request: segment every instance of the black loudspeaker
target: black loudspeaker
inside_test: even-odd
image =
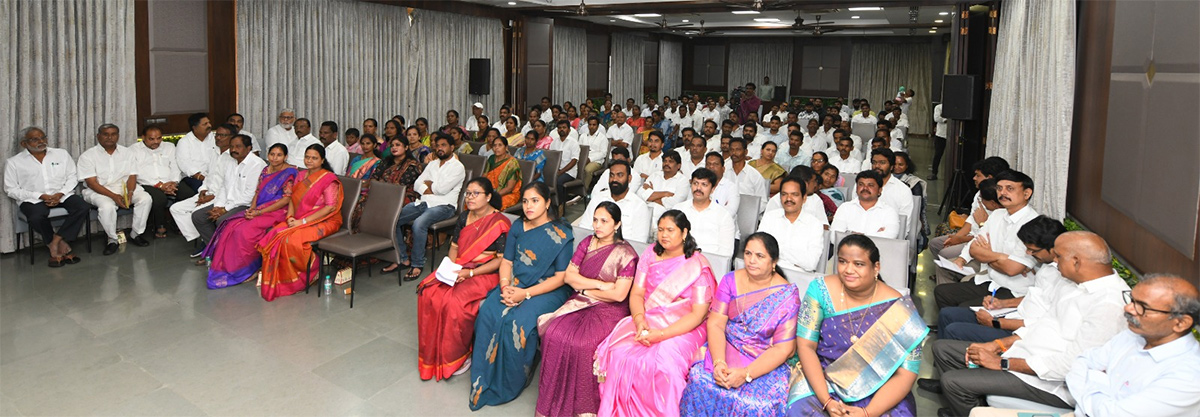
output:
[[[469,72],[469,94],[474,95],[488,95],[490,88],[490,59],[470,59]]]
[[[963,120],[977,120],[981,117],[982,78],[977,75],[944,75],[943,90],[942,116],[948,119]]]

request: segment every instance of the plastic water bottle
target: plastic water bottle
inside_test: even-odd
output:
[[[325,279],[324,280],[324,295],[328,296],[329,295],[331,294],[333,285],[333,281],[330,275],[326,275]]]

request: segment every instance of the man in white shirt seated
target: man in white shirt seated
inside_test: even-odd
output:
[[[436,223],[453,217],[456,211],[460,193],[466,173],[464,167],[454,152],[453,139],[447,134],[438,131],[433,138],[435,160],[427,165],[415,182],[415,189],[421,195],[420,200],[411,202],[403,207],[399,218],[395,226],[397,236],[403,236],[401,228],[405,226],[412,226],[412,257],[408,256],[408,245],[404,239],[398,239],[400,263],[389,266],[384,272],[390,272],[402,266],[409,269],[402,279],[409,281],[419,278],[426,261],[425,253],[429,227]]]
[[[213,128],[206,113],[193,113],[188,119],[190,130],[185,136],[178,141],[176,156],[178,167],[182,172],[184,177],[182,181],[191,189],[198,190],[205,179],[205,171],[209,169],[213,161],[218,153]]]
[[[596,198],[600,193],[608,191],[608,185],[611,181],[611,175],[609,170],[605,169],[597,179],[596,183],[591,192],[591,198]],[[630,164],[629,149],[613,147],[610,152],[609,166],[612,162],[618,160],[622,160]],[[643,180],[639,172],[630,165],[631,174],[630,185],[630,189],[637,189],[642,186]]]
[[[176,162],[176,148],[174,144],[163,141],[161,127],[149,126],[143,132],[143,141],[129,147],[137,154],[138,173],[137,180],[142,189],[151,197],[152,201],[147,228],[155,230],[156,237],[165,237],[167,231],[165,226],[169,220],[168,205],[169,200],[186,200],[197,193],[185,183],[179,181],[181,173]]]
[[[852,153],[853,149],[853,140],[845,136],[835,132],[837,155],[830,159],[829,164],[837,167],[840,172],[851,174],[857,173],[861,169],[862,162],[854,157]],[[839,128],[838,132],[842,132]]]
[[[816,172],[813,168],[806,166],[797,166],[790,171],[787,176],[796,178],[805,184],[805,199],[803,200],[801,213],[812,216],[819,221],[825,226],[829,225],[830,219],[825,210],[821,197],[816,195],[819,190],[822,178]],[[765,211],[779,210],[783,208],[781,196],[777,194],[770,198],[766,205]]]
[[[507,105],[503,105],[499,111],[499,116],[496,122],[491,127],[498,129],[501,133],[501,134],[506,136],[511,132],[507,132],[505,124],[509,118],[514,116],[511,111],[511,107]],[[520,127],[519,119],[515,124]]]
[[[878,172],[883,180],[880,201],[896,210],[897,214],[912,217],[911,214],[914,207],[913,194],[911,189],[901,181],[896,179],[892,174],[892,168],[895,164],[895,157],[890,149],[882,148],[871,151],[872,170]]]
[[[557,127],[558,139],[552,139],[549,150],[559,151],[561,154],[559,165],[556,169],[557,178],[556,187],[556,191],[559,201],[563,201],[566,195],[565,186],[566,183],[575,179],[574,177],[577,167],[579,157],[580,147],[578,141],[570,134],[571,130],[570,123],[564,119],[557,122]],[[581,197],[571,200],[571,204],[577,202]]]
[[[334,174],[339,175],[347,175],[346,171],[349,163],[349,154],[347,148],[338,140],[339,132],[339,128],[336,122],[330,121],[324,121],[319,129],[320,142],[325,148],[326,160],[333,169]]]
[[[856,178],[856,190],[857,199],[839,206],[830,225],[831,237],[831,243],[836,244],[836,233],[840,231],[863,234],[868,236],[898,239],[900,235],[900,228],[899,217],[894,208],[880,201],[880,190],[883,180],[878,172],[870,170],[859,172]]]
[[[812,157],[812,150],[804,145],[804,134],[798,130],[789,132],[787,141],[781,144],[775,158],[775,162],[789,172],[794,168],[802,165],[807,166],[811,163]]]
[[[1064,381],[1077,357],[1086,350],[1103,345],[1125,327],[1122,318],[1124,308],[1123,293],[1130,288],[1112,269],[1109,248],[1103,239],[1091,232],[1077,231],[1061,234],[1054,246],[1055,258],[1063,277],[1076,284],[1075,288],[1062,294],[1045,317],[1017,330],[1012,336],[983,343],[941,339],[933,341],[932,348],[936,368],[941,371],[940,385],[936,380],[919,380],[918,385],[925,389],[942,393],[950,408],[939,410],[938,415],[966,415],[988,395],[998,395],[1018,398],[1060,408],[1071,408],[1075,402]],[[968,361],[978,367],[969,369]]]
[[[851,124],[869,124],[873,125],[877,123],[877,118],[875,113],[871,112],[871,108],[869,104],[864,101],[857,112],[853,116],[850,120]]]
[[[717,177],[710,183],[715,184],[709,193],[711,200],[724,207],[730,213],[731,217],[735,217],[738,212],[740,204],[740,196],[738,179],[733,176],[727,175],[727,161],[721,159],[719,154],[710,152],[706,157],[706,163],[705,167]]]
[[[948,306],[940,310],[938,316],[938,338],[982,343],[1009,336],[1017,329],[1030,324],[1046,315],[1048,309],[1052,307],[1066,287],[1075,288],[1074,284],[1066,285],[1069,281],[1063,279],[1054,262],[1053,248],[1055,240],[1067,231],[1061,222],[1044,216],[1038,216],[1020,228],[1018,234],[1028,254],[1036,260],[1034,284],[1030,286],[1025,297],[1006,299],[993,298],[988,296],[983,299],[983,306],[987,308],[974,312],[972,308],[957,306]],[[993,317],[987,309],[1005,309],[1016,308],[1016,311]]]
[[[769,191],[769,184],[758,170],[752,168],[748,163],[746,144],[742,139],[733,139],[730,141],[731,159],[731,170],[726,174],[737,179],[738,189],[739,194],[759,197],[760,205],[757,212],[762,212],[770,196]]]
[[[467,130],[470,137],[477,137],[480,131],[480,126],[479,124],[480,118],[484,116],[483,103],[477,102],[473,104],[471,109],[472,113],[467,119],[464,126]]]
[[[1009,164],[1003,158],[992,156],[976,162],[972,167],[973,175],[972,179],[977,190],[968,213],[967,219],[963,227],[953,234],[949,234],[932,238],[929,243],[930,251],[947,259],[952,259],[959,256],[966,245],[981,228],[981,224],[985,223],[992,211],[1000,207],[995,190],[995,181],[990,181],[989,199],[984,199],[984,182],[993,178],[995,174],[1009,170]]]
[[[732,257],[737,230],[732,213],[711,198],[714,183],[718,182],[718,176],[707,168],[696,169],[691,178],[691,198],[674,206],[673,209],[683,212],[688,219],[692,226],[690,233],[704,253]]]
[[[626,116],[622,113],[614,115],[614,124],[608,127],[606,132],[607,136],[610,140],[610,146],[615,147],[629,148],[633,141],[634,135],[634,131],[632,127],[626,123]]]
[[[549,97],[543,96],[540,102],[539,109],[540,110],[539,115],[540,120],[541,120],[549,125],[554,121],[552,110],[551,110],[553,105]]]
[[[604,167],[605,158],[609,151],[609,141],[600,127],[600,120],[596,117],[588,117],[585,125],[585,129],[580,132],[578,136],[578,141],[581,146],[585,145],[589,146],[588,159],[588,163],[584,168],[584,182],[590,191],[595,173]]]
[[[681,155],[686,155],[692,147],[692,139],[699,136],[694,128],[682,128],[679,139],[674,143],[680,145],[672,150]],[[667,137],[671,137],[668,134]]]
[[[199,211],[208,211],[216,197],[222,190],[227,181],[224,175],[239,163],[228,153],[233,139],[236,134],[236,128],[228,124],[216,127],[215,132],[215,142],[218,154],[208,170],[204,172],[206,179],[204,184],[197,191],[196,195],[171,205],[168,210],[181,234],[184,239],[190,242],[200,237],[200,233],[196,228],[192,219],[193,213]],[[190,256],[199,257],[204,250],[201,244]]]
[[[770,210],[765,213],[759,225],[758,231],[768,233],[776,237],[780,245],[780,256],[779,263],[785,267],[799,269],[806,272],[816,272],[823,246],[827,243],[823,240],[824,225],[814,217],[801,214],[807,192],[805,183],[795,176],[787,176],[783,180],[779,194],[783,209]]]
[[[997,194],[1005,210],[997,210],[959,257],[952,260],[960,268],[975,260],[980,264],[979,272],[970,280],[961,283],[962,274],[939,267],[936,272],[939,285],[935,286],[934,295],[939,309],[948,306],[967,306],[980,305],[983,297],[994,293],[996,297],[1004,299],[1024,296],[1032,281],[1027,273],[1034,264],[1034,260],[1027,253],[1017,234],[1020,228],[1039,214],[1027,205],[1033,194],[1034,183],[1026,174],[1011,170],[997,174]]]
[[[893,123],[895,128],[909,127],[909,120],[907,114],[903,113],[901,108],[897,107],[890,112],[884,116],[884,119]]]
[[[705,156],[709,151],[707,147],[707,143],[702,137],[690,136],[690,139],[684,143],[687,150],[686,153],[680,154],[682,160],[680,170],[682,176],[690,181],[691,174],[697,169],[706,166]]]
[[[593,216],[597,206],[602,202],[606,201],[616,203],[621,209],[622,235],[626,239],[644,243],[649,243],[649,234],[652,221],[651,212],[646,202],[635,190],[630,190],[629,185],[631,180],[629,163],[622,160],[614,160],[609,169],[610,173],[610,181],[606,190],[601,192],[590,201],[583,213],[574,224],[579,227],[592,230]]]
[[[210,242],[218,225],[233,215],[242,212],[248,208],[257,191],[258,179],[266,165],[263,160],[253,156],[253,142],[249,136],[238,134],[231,139],[228,154],[237,164],[228,167],[223,176],[224,183],[208,209],[193,211],[191,219],[195,228],[204,242]]]
[[[673,151],[666,151],[663,156],[663,166],[662,170],[651,175],[637,191],[638,196],[646,201],[651,211],[651,219],[658,219],[665,211],[688,198],[690,189],[690,172],[686,177],[680,169],[682,159],[678,153]]]
[[[714,120],[710,120],[705,122],[704,128],[699,136],[702,136],[706,141],[707,152],[718,151],[720,150],[720,143],[721,137],[719,134],[719,123]]]
[[[635,157],[634,162],[634,167],[642,178],[643,182],[652,174],[658,172],[662,172],[662,157],[663,153],[662,149],[665,142],[665,138],[662,132],[653,131],[648,134],[644,143],[649,151]]]
[[[232,113],[227,119],[225,123],[235,126],[239,134],[250,136],[253,142],[255,156],[256,155],[265,160],[267,156],[264,139],[244,129],[244,117],[238,113]]]
[[[877,123],[876,137],[886,137],[889,141],[890,145],[888,146],[895,151],[905,151],[906,147],[904,144],[904,134],[902,130],[893,127],[890,121],[880,119]],[[884,131],[887,135],[883,135]]]
[[[296,120],[295,113],[292,109],[282,109],[277,117],[278,124],[268,129],[264,136],[264,148],[260,150],[260,155],[265,159],[269,150],[274,144],[279,143],[283,144],[288,147],[289,153],[293,147],[294,143],[299,137],[294,130],[294,124]],[[184,175],[189,175],[185,171]]]
[[[58,267],[79,262],[80,258],[74,255],[69,243],[75,240],[88,218],[90,208],[81,196],[74,194],[78,181],[76,166],[69,153],[62,149],[48,147],[47,135],[43,129],[30,126],[19,131],[20,144],[25,150],[7,159],[4,170],[4,191],[14,201],[30,226],[28,233],[39,233],[50,252],[49,267]],[[49,215],[52,208],[64,208],[68,213],[58,231],[54,231]]]
[[[648,97],[646,99],[644,108],[641,110],[640,117],[645,118],[650,118],[653,111],[658,110],[658,107],[654,98]]]
[[[542,120],[543,109],[537,105],[533,105],[530,109],[528,113],[528,118],[525,124],[521,128],[521,134],[524,135],[530,131],[534,130],[534,122],[537,121]],[[550,112],[547,108],[546,113]]]
[[[1123,330],[1102,346],[1086,351],[1075,360],[1065,378],[1067,387],[1076,402],[1075,415],[1082,417],[1134,416],[1184,417],[1200,415],[1200,364],[1200,345],[1190,332],[1200,320],[1200,296],[1195,285],[1177,276],[1152,274],[1143,278],[1124,298],[1124,311],[1128,329]]]
[[[80,155],[77,169],[78,175],[86,185],[83,194],[85,201],[97,207],[99,221],[109,239],[103,254],[110,255],[118,251],[117,209],[133,209],[132,228],[129,241],[138,246],[148,246],[149,242],[143,236],[151,207],[152,199],[137,183],[138,157],[134,151],[118,144],[119,138],[119,128],[111,124],[104,124],[99,127],[96,137],[98,144]]]
[[[810,119],[807,123],[804,129],[801,129],[804,138],[804,142],[811,151],[823,151],[827,149],[828,145],[828,140],[821,132],[819,122],[815,119]]]
[[[811,102],[804,104],[804,111],[797,114],[797,122],[803,125],[807,125],[809,120],[819,120],[819,114],[814,110],[814,106]]]
[[[778,144],[786,143],[787,137],[786,132],[780,128],[783,126],[782,119],[776,116],[777,117],[772,117],[768,123],[768,129],[761,134],[759,139]]]
[[[305,118],[300,118],[295,120],[294,129],[299,138],[289,146],[288,163],[300,169],[304,169],[304,155],[309,146],[316,144],[320,144],[320,140],[311,135],[311,122]]]

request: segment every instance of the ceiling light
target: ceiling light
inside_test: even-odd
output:
[[[733,11],[732,14],[743,15],[755,14],[759,14],[759,12],[758,11],[748,10],[739,10],[737,11]]]
[[[881,7],[852,7],[847,9],[850,11],[878,11],[884,9]]]
[[[855,16],[851,16],[851,19],[858,19],[861,17],[856,15]]]
[[[615,19],[611,19],[608,21],[612,22],[616,22],[616,21]]]
[[[936,30],[939,28],[935,27],[931,27],[932,30]]]
[[[507,4],[511,6],[514,6],[518,3],[511,1],[507,2]]]
[[[937,33],[937,31],[935,30],[930,30],[929,33]]]
[[[759,22],[779,22],[779,19],[775,18],[755,18],[754,21]]]
[[[938,15],[944,16],[952,14],[949,12],[939,12]]]
[[[662,15],[655,13],[638,13],[640,14],[635,14],[632,16],[639,17],[659,17]]]
[[[683,18],[682,23],[688,23],[689,21],[688,19],[684,19]]]
[[[937,19],[939,20],[934,20],[934,23],[942,23],[945,21],[941,19]]]

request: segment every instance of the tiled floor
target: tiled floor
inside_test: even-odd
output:
[[[82,253],[84,263],[48,270],[44,250],[39,251],[39,262],[31,267],[26,254],[0,256],[0,415],[475,415],[532,416],[537,394],[537,379],[515,402],[471,413],[467,407],[468,378],[456,377],[441,383],[419,381],[416,371],[416,306],[412,283],[398,288],[395,276],[360,278],[354,310],[343,296],[321,297],[299,294],[264,303],[252,283],[212,292],[205,287],[205,268],[193,266],[186,255],[192,248],[175,235],[145,248],[130,247],[111,257]],[[931,262],[922,254],[915,293],[930,320],[932,301]],[[915,138],[910,145],[923,177],[928,174],[929,140]],[[933,395],[917,392],[919,415],[934,415],[940,401]],[[930,222],[937,214],[941,183],[931,182]],[[568,218],[578,217],[582,205],[569,208]],[[927,361],[920,374],[931,374]]]

